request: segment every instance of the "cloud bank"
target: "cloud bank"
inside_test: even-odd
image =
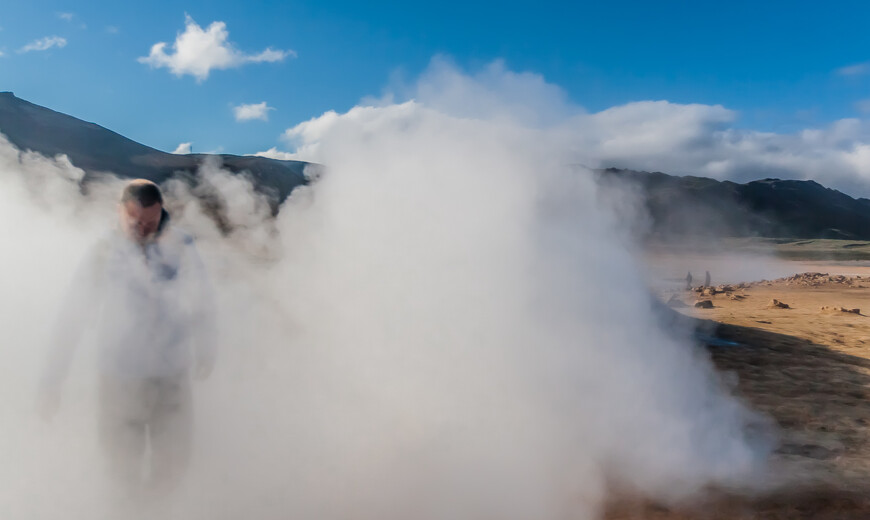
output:
[[[229,35],[225,22],[219,21],[213,22],[205,30],[194,21],[192,17],[186,16],[185,31],[178,34],[168,53],[167,42],[160,42],[153,45],[148,56],[138,58],[139,62],[155,68],[167,68],[175,76],[192,75],[200,82],[208,78],[211,71],[234,68],[253,63],[277,62],[296,55],[293,50],[277,50],[269,48],[254,54],[247,54],[236,49],[234,44],[228,41]]]
[[[763,132],[738,127],[739,113],[721,105],[681,104],[662,100],[630,102],[594,113],[571,101],[563,90],[537,74],[512,72],[499,60],[478,71],[464,71],[443,58],[435,58],[429,68],[412,84],[393,85],[381,98],[367,98],[344,115],[331,111],[290,128],[281,135],[286,151],[275,148],[259,154],[306,160],[317,146],[320,136],[342,118],[349,119],[399,106],[408,101],[459,117],[515,122],[542,130],[548,141],[559,142],[563,149],[573,151],[566,161],[591,167],[616,167],[683,175],[695,175],[742,182],[771,177],[817,181],[855,196],[870,197],[870,121],[854,118],[841,119],[823,127],[805,129],[794,133]]]

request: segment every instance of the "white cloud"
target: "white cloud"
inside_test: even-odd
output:
[[[810,128],[791,134],[783,134],[735,128],[731,123],[737,114],[724,108],[704,105],[682,105],[659,101],[656,113],[650,113],[647,103],[630,104],[610,109],[573,122],[571,136],[579,140],[591,159],[590,163],[600,166],[613,166],[644,170],[657,170],[675,174],[690,174],[744,182],[769,177],[812,179],[854,195],[869,196],[866,184],[870,177],[870,156],[867,152],[870,141],[870,122],[853,119],[843,119],[821,128]],[[627,117],[621,118],[612,117],[620,112]]]
[[[58,18],[62,19],[66,21],[70,21],[74,18],[74,14],[73,13],[65,12],[61,12],[57,13]]]
[[[843,67],[837,69],[837,74],[845,76],[854,76],[867,74],[870,70],[870,62],[864,62],[852,65]]]
[[[257,63],[282,61],[286,56],[295,57],[296,55],[295,51],[289,50],[277,50],[268,48],[255,55],[245,56],[244,59],[246,62]]]
[[[278,150],[277,147],[272,147],[267,150],[254,153],[249,155],[256,156],[279,160],[299,160],[297,154]]]
[[[20,53],[24,53],[32,51],[44,51],[56,47],[61,48],[67,45],[67,41],[65,38],[57,36],[51,36],[39,39],[27,44],[18,51]]]
[[[211,71],[239,67],[248,63],[277,62],[296,54],[291,50],[277,50],[268,48],[256,54],[247,54],[240,51],[228,40],[229,33],[224,22],[218,21],[211,23],[205,31],[191,17],[187,15],[184,32],[179,33],[167,54],[167,42],[160,42],[153,45],[147,57],[141,57],[137,60],[154,68],[168,68],[175,76],[192,75],[200,82],[208,78]]]
[[[259,120],[268,121],[268,112],[275,109],[273,107],[269,107],[265,101],[264,102],[252,104],[243,104],[233,107],[233,110],[236,121],[242,121]]]
[[[190,154],[192,151],[192,142],[184,142],[179,144],[175,150],[170,153],[177,154]]]
[[[107,26],[105,29],[107,33],[112,34],[118,34],[120,31],[118,27],[116,26]]]
[[[596,167],[617,167],[682,175],[696,175],[743,182],[770,177],[813,180],[855,196],[870,196],[870,119],[843,119],[824,126],[791,133],[762,132],[738,127],[739,113],[721,105],[681,104],[661,100],[633,102],[590,113],[568,99],[558,86],[548,83],[540,75],[510,71],[498,61],[477,72],[468,73],[441,59],[436,59],[413,85],[398,87],[378,100],[369,100],[343,114],[331,111],[286,130],[281,137],[293,159],[319,161],[321,140],[341,120],[343,125],[385,125],[398,116],[406,124],[411,117],[405,114],[429,109],[455,117],[494,121],[520,128],[542,130],[532,138],[562,143],[566,161]],[[870,99],[856,104],[859,110],[870,112]],[[283,152],[274,149],[267,152],[276,157]]]

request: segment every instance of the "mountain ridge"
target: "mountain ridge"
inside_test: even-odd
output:
[[[654,238],[719,237],[772,237],[814,239],[870,240],[870,199],[853,197],[812,180],[787,180],[767,178],[742,184],[695,176],[675,176],[660,172],[649,172],[612,168],[595,170],[597,181],[604,187],[631,187],[639,192],[651,221],[649,236]]]
[[[85,182],[109,173],[124,178],[143,178],[161,183],[172,177],[195,178],[198,168],[209,159],[218,160],[223,168],[238,174],[244,172],[252,177],[256,189],[268,196],[275,207],[287,197],[293,189],[306,183],[305,169],[310,163],[299,161],[285,161],[256,156],[241,156],[229,154],[172,154],[141,144],[102,126],[67,115],[16,97],[11,91],[0,92],[0,132],[19,150],[31,150],[47,156],[66,155],[75,166],[85,171]]]
[[[664,173],[611,168],[593,170],[598,183],[605,191],[612,188],[628,189],[639,195],[649,220],[646,238],[670,240],[693,238],[737,237],[786,237],[802,239],[831,239],[870,240],[870,199],[857,199],[812,180],[786,180],[767,178],[742,184],[696,176],[675,176]],[[144,145],[106,128],[24,100],[7,91],[0,93],[0,131],[18,150],[31,150],[46,156],[66,155],[75,166],[85,171],[85,183],[109,173],[123,178],[144,178],[160,183],[174,177],[195,185],[198,181],[197,170],[210,159],[219,162],[221,167],[234,173],[248,175],[259,192],[267,195],[274,213],[295,188],[308,182],[305,168],[321,166],[300,161],[285,161],[262,157],[225,154],[172,154]]]

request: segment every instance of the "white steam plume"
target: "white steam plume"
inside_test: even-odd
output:
[[[247,182],[207,164],[202,170],[208,192],[221,194],[237,231],[223,238],[181,182],[167,186],[176,223],[195,233],[215,281],[221,325],[218,366],[213,378],[196,388],[196,448],[190,474],[163,518],[482,519],[596,518],[608,493],[626,490],[670,501],[689,498],[709,484],[730,485],[751,474],[765,453],[746,438],[747,410],[720,387],[707,358],[665,332],[657,322],[633,253],[612,213],[601,207],[591,177],[562,166],[573,162],[560,143],[510,117],[463,118],[411,102],[328,115],[298,131],[307,157],[329,167],[317,184],[295,191],[275,220]],[[112,511],[93,434],[92,364],[84,354],[76,362],[60,417],[48,426],[33,417],[32,402],[45,334],[75,257],[112,222],[117,183],[79,194],[64,162],[23,156],[2,142],[0,180],[0,225],[8,244],[0,268],[4,293],[20,295],[2,310],[7,362],[0,366],[1,395],[0,516],[14,518],[120,517]]]

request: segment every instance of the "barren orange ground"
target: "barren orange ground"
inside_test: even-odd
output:
[[[675,288],[659,290],[662,302],[673,298],[687,305],[672,302],[675,311],[691,317],[720,337],[740,344],[732,347],[708,347],[717,368],[737,375],[737,393],[754,408],[772,418],[779,427],[779,446],[770,462],[771,482],[769,488],[751,493],[720,493],[703,498],[698,503],[669,508],[649,503],[639,504],[617,499],[606,515],[609,519],[870,519],[870,323],[870,268],[844,269],[831,266],[794,263],[795,273],[810,269],[833,274],[847,272],[848,276],[802,277],[797,280],[781,280],[752,284],[710,296]],[[711,300],[714,308],[704,309],[693,307],[697,300]],[[860,308],[860,315],[821,307]],[[769,306],[774,299],[787,304],[789,309]]]

